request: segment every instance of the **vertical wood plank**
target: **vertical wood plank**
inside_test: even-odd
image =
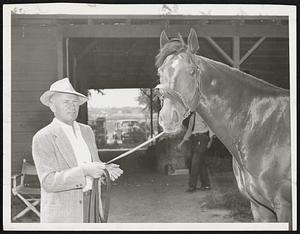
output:
[[[233,66],[238,69],[239,69],[240,65],[240,37],[238,36],[234,36],[233,39]]]
[[[63,45],[63,39],[61,27],[57,27],[56,30],[56,40],[57,58],[57,79],[59,79],[63,78]]]
[[[69,38],[66,38],[66,72],[68,78],[70,74],[69,67]]]

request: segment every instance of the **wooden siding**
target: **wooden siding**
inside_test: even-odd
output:
[[[42,27],[38,26],[12,26],[12,36],[11,67],[12,71],[11,82],[11,114],[12,146],[11,165],[12,173],[18,172],[21,168],[23,157],[32,162],[31,146],[33,135],[41,128],[47,125],[52,120],[52,114],[49,109],[40,103],[39,98],[42,93],[49,88],[50,84],[57,79],[57,61],[56,38],[56,27]]]

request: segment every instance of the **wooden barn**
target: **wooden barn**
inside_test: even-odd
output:
[[[41,128],[48,124],[54,118],[48,108],[42,105],[39,100],[40,95],[55,81],[67,76],[71,79],[75,88],[83,93],[92,88],[151,88],[155,86],[158,78],[154,64],[154,60],[159,48],[159,37],[162,30],[166,31],[169,36],[175,36],[179,31],[185,39],[191,27],[195,29],[199,37],[200,47],[199,54],[235,67],[278,86],[289,89],[289,38],[288,17],[258,16],[182,16],[168,15],[164,16],[154,15],[141,16],[133,15],[39,15],[13,14],[11,32],[11,133],[12,139],[11,172],[15,173],[20,170],[23,157],[32,162],[31,149],[32,137]],[[87,123],[87,105],[80,112],[79,121]]]

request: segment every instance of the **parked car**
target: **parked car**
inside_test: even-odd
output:
[[[116,143],[120,140],[124,143],[138,143],[146,140],[146,133],[143,128],[140,127],[140,125],[139,121],[135,120],[120,120],[115,123],[115,130],[113,134],[113,137]]]

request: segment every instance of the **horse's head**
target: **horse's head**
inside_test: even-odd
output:
[[[199,68],[195,62],[195,54],[199,48],[197,35],[195,31],[191,29],[186,45],[179,33],[179,38],[169,40],[165,32],[162,32],[160,38],[160,51],[156,58],[156,65],[158,68],[158,73],[160,77],[160,84],[156,87],[159,89],[163,103],[160,113],[159,123],[163,128],[166,133],[175,133],[181,130],[182,121],[189,115],[190,111],[194,111],[198,103],[199,98],[197,98],[199,85],[197,78],[198,73],[200,72]]]

